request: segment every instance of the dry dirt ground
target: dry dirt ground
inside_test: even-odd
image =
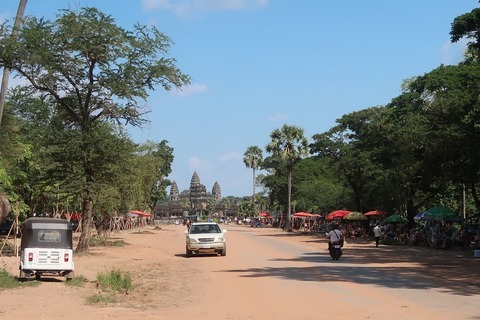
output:
[[[333,262],[326,252],[326,239],[317,235],[289,234],[277,229],[227,225],[228,252],[226,257],[185,257],[183,226],[171,224],[112,234],[111,241],[122,240],[129,244],[122,247],[94,247],[89,254],[75,257],[76,276],[82,275],[87,279],[82,287],[66,286],[62,278],[41,278],[39,286],[18,288],[0,291],[0,319],[118,319],[210,319],[214,320],[273,319],[452,319],[480,319],[480,258],[474,258],[471,251],[438,250],[429,248],[385,246],[376,249],[371,241],[349,240],[341,260]],[[134,287],[129,293],[117,295],[117,302],[106,305],[89,305],[84,301],[87,297],[101,292],[96,285],[96,274],[114,269],[130,272]],[[18,258],[4,255],[0,259],[0,269],[4,268],[18,276]]]

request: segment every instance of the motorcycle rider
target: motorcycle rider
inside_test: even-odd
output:
[[[342,241],[344,237],[344,234],[339,228],[337,224],[333,224],[330,231],[326,235],[326,237],[330,239],[329,240],[328,245],[329,243],[328,249],[330,252],[333,243],[340,243],[342,247],[343,245]]]

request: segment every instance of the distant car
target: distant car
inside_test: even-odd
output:
[[[225,234],[228,230],[222,229],[216,222],[193,222],[189,230],[185,231],[186,237],[186,256],[191,257],[193,253],[198,254],[218,254],[222,256],[226,256],[226,243]]]

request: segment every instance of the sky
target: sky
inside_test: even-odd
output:
[[[263,151],[270,140],[270,133],[286,124],[303,128],[310,143],[314,134],[326,132],[336,124],[336,120],[349,113],[375,106],[385,105],[401,93],[402,82],[412,77],[422,75],[441,65],[456,64],[462,60],[466,41],[450,44],[449,31],[454,18],[480,7],[478,0],[404,0],[400,1],[366,0],[323,1],[319,0],[109,0],[28,0],[25,14],[53,20],[61,9],[76,9],[82,7],[95,7],[114,18],[117,25],[130,31],[135,24],[153,25],[174,41],[168,57],[175,58],[181,71],[191,77],[191,84],[181,90],[164,91],[161,87],[151,93],[147,101],[150,112],[146,117],[151,122],[142,128],[126,127],[135,143],[166,140],[174,150],[174,161],[169,179],[176,182],[180,191],[188,189],[194,171],[210,193],[216,181],[220,184],[222,196],[248,196],[252,194],[252,169],[247,168],[243,162],[244,153],[249,146],[259,146]],[[14,20],[19,1],[0,0],[0,21]]]

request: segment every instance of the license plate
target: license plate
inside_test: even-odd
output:
[[[203,245],[203,248],[205,249],[209,249],[212,247],[209,245]]]
[[[338,245],[334,245],[334,248],[340,248],[342,246]]]

